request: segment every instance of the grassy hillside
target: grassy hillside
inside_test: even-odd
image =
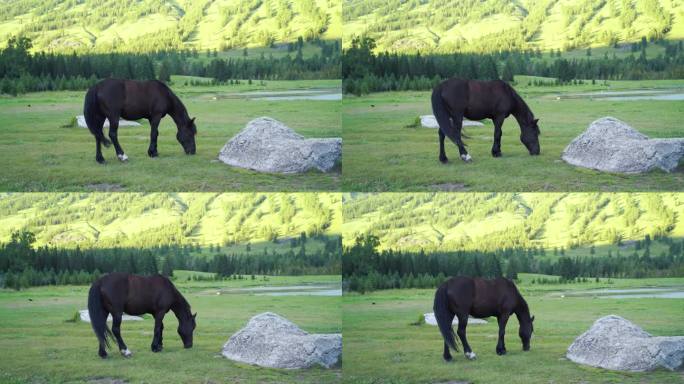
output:
[[[335,235],[340,233],[342,221],[340,195],[332,193],[238,193],[226,194],[204,193],[156,193],[148,194],[126,193],[37,193],[33,194],[3,194],[0,198],[0,241],[7,241],[14,230],[30,230],[36,234],[37,245],[96,247],[120,246],[124,247],[151,246],[167,243],[228,246],[227,251],[244,251],[248,242],[255,253],[264,247],[289,249],[289,238],[298,237],[301,233]]]
[[[385,193],[381,194],[349,194],[344,196],[344,213],[343,238],[346,245],[352,244],[357,234],[372,233],[380,238],[380,249],[427,250],[455,250],[459,249],[490,250],[512,247],[566,248],[572,255],[571,247],[595,245],[597,254],[615,253],[617,249],[649,236],[667,235],[673,237],[684,237],[684,194],[575,193],[570,194],[546,193],[495,194],[491,193]],[[660,249],[653,248],[653,252],[660,253]]]
[[[455,0],[426,1],[412,0],[344,0],[344,42],[349,45],[352,36],[363,34],[376,39],[379,51],[391,51],[452,52],[456,50],[477,51],[497,51],[503,49],[523,49],[538,48],[542,50],[558,49],[569,50],[580,48],[619,45],[617,52],[630,49],[626,44],[640,40],[644,36],[651,38],[684,39],[684,2],[673,0],[523,0],[513,2],[504,0],[465,1]]]
[[[300,37],[304,39],[340,39],[342,29],[342,10],[339,0],[182,0],[174,1],[152,0],[24,0],[20,1],[2,0],[0,4],[3,10],[0,20],[0,41],[4,42],[10,35],[24,34],[32,39],[36,50],[61,51],[110,51],[114,49],[149,51],[176,49],[221,49],[264,46],[295,41]]]

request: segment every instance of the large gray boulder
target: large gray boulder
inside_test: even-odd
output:
[[[562,154],[562,159],[572,165],[608,172],[625,173],[640,173],[659,168],[667,172],[671,172],[677,167],[680,160],[684,155],[684,138],[658,139],[650,139],[627,124],[613,117],[604,117],[591,123],[587,130],[573,140],[565,149]]]
[[[120,119],[119,122],[119,127],[134,126],[140,126],[141,124],[135,121],[129,121],[124,119]],[[85,119],[84,115],[77,115],[76,118],[78,126],[84,128],[88,128]],[[108,119],[105,119],[104,126],[104,128],[109,128],[110,124]]]
[[[576,363],[613,370],[626,371],[648,371],[661,367],[671,370],[677,370],[684,369],[684,336],[654,337],[633,323],[619,316],[610,315],[597,320],[590,329],[578,337],[570,346],[567,351],[566,357]]]
[[[255,316],[250,319],[246,326],[234,334],[223,347],[222,354],[228,359],[264,367],[296,369],[301,368],[307,368],[318,365],[326,368],[330,368],[340,363],[342,350],[342,334],[310,334],[304,331],[288,320],[274,313],[267,312]]]
[[[79,310],[79,316],[81,321],[85,322],[90,323],[91,321],[88,310],[84,310]],[[142,317],[123,314],[122,317],[122,321],[142,321],[143,319]],[[107,319],[108,322],[112,322],[112,315],[110,314]]]
[[[306,139],[279,121],[266,117],[260,117],[249,122],[243,130],[226,143],[219,153],[218,159],[229,165],[253,170],[261,172],[280,173],[299,173],[314,169],[326,172],[332,170],[341,159],[342,151],[342,138],[326,138]]]
[[[421,126],[427,128],[440,128],[434,115],[420,115]],[[462,124],[463,127],[470,126],[483,126],[484,124],[478,121],[471,121],[464,118]]]

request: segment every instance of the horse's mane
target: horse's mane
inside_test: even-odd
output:
[[[174,111],[178,113],[178,117],[184,118],[186,122],[191,119],[188,114],[187,109],[178,96],[172,91],[168,85],[161,81],[157,80],[152,80],[157,83],[166,91],[168,96],[172,102]]]
[[[178,290],[175,286],[172,285],[174,290],[175,297],[175,301],[172,306],[177,314],[181,313],[183,314],[187,314],[191,316],[191,310],[190,305],[184,297]]]
[[[521,115],[518,117],[524,118],[527,122],[531,122],[534,118],[534,117],[530,109],[526,103],[510,84],[505,83],[507,88],[510,93],[516,104],[516,111]]]

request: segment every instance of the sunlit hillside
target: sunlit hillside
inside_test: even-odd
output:
[[[577,193],[573,194],[545,193],[500,194],[486,193],[407,193],[397,194],[345,194],[343,235],[344,243],[349,246],[359,234],[371,233],[379,237],[381,249],[428,250],[494,250],[509,247],[542,247],[546,249],[597,246],[623,246],[646,237],[655,238],[661,236],[684,237],[684,194]]]
[[[674,40],[684,38],[684,2],[677,0],[522,0],[518,1],[496,0],[448,0],[432,1],[410,0],[344,0],[344,41],[347,46],[353,37],[363,34],[374,38],[378,44],[378,50],[421,52],[484,51],[498,51],[502,49],[523,49],[538,48],[542,50],[556,49],[571,50],[575,48],[614,46],[629,49],[628,44],[639,40],[644,36],[648,38],[664,38]]]
[[[0,18],[0,46],[11,35],[24,35],[32,38],[36,50],[59,51],[92,51],[105,52],[115,50],[140,51],[153,51],[195,48],[199,50],[270,46],[295,41],[300,37],[305,40],[316,39],[340,39],[342,28],[342,12],[340,0],[182,0],[175,1],[155,0],[24,0],[20,1],[2,0]]]
[[[45,194],[5,194],[0,196],[0,241],[7,241],[13,231],[28,230],[36,233],[37,245],[96,247],[102,248],[114,246],[145,247],[167,244],[192,244],[204,246],[216,245],[244,247],[247,243],[287,244],[288,239],[298,237],[303,233],[310,235],[339,235],[342,223],[340,194],[330,193],[245,193],[223,194],[201,193],[156,193],[148,194],[126,193],[49,193]]]

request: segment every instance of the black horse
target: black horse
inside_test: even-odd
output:
[[[462,123],[464,117],[473,120],[492,119],[495,127],[494,136],[494,142],[491,152],[494,157],[502,156],[500,145],[502,132],[501,128],[505,119],[512,114],[517,120],[521,130],[520,140],[526,147],[531,155],[536,155],[540,153],[538,121],[524,101],[510,85],[501,80],[487,81],[449,79],[434,87],[431,100],[433,112],[440,128],[438,129],[440,148],[439,160],[443,163],[448,163],[444,148],[445,135],[451,139],[459,149],[461,159],[466,162],[473,160],[466,149],[461,137]]]
[[[476,358],[466,339],[466,328],[469,315],[478,318],[493,316],[497,318],[499,328],[498,341],[495,352],[499,355],[506,354],[504,338],[506,324],[511,314],[515,314],[519,322],[519,335],[522,341],[524,351],[528,351],[530,347],[530,341],[533,331],[534,316],[530,317],[528,305],[517,289],[513,282],[504,278],[499,278],[488,280],[480,278],[460,277],[453,277],[441,285],[436,291],[433,310],[441,333],[444,340],[444,349],[443,356],[446,361],[451,361],[450,347],[458,351],[452,327],[454,316],[458,317],[458,329],[457,333],[463,345],[465,356],[471,360]]]
[[[106,118],[110,121],[109,137],[114,145],[117,156],[122,162],[129,159],[118,142],[118,132],[119,118],[134,120],[147,118],[151,126],[150,143],[147,154],[151,157],[158,156],[157,147],[158,127],[161,120],[167,114],[171,116],[177,127],[177,139],[187,154],[196,154],[195,137],[197,130],[194,122],[195,118],[190,118],[184,105],[166,84],[156,80],[146,81],[139,81],[115,79],[106,79],[91,87],[86,93],[84,105],[84,116],[89,129],[96,139],[96,162],[105,163],[101,151],[101,144],[108,148],[111,142],[103,135],[103,125]]]
[[[123,312],[132,315],[152,314],[155,319],[154,337],[151,346],[152,352],[160,352],[162,347],[163,317],[171,309],[178,319],[179,325],[177,329],[185,348],[191,348],[193,344],[193,334],[196,324],[196,313],[192,314],[188,303],[170,280],[161,275],[149,276],[141,276],[122,273],[112,273],[102,277],[94,282],[90,289],[88,299],[88,309],[92,327],[99,341],[99,357],[107,358],[106,348],[110,347],[108,339],[115,337],[122,355],[129,358],[132,354],[121,337],[120,328]],[[113,322],[111,332],[107,326],[106,320],[111,313]]]

